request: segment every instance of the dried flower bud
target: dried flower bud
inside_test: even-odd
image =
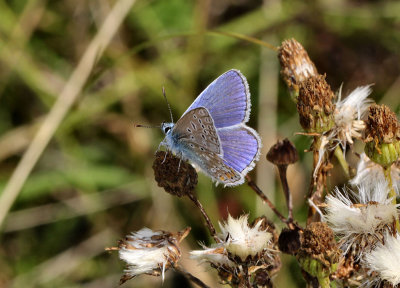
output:
[[[306,51],[301,44],[294,39],[290,39],[284,41],[279,49],[278,57],[281,65],[281,74],[284,80],[292,93],[293,98],[296,99],[298,95],[299,89],[299,85],[310,77],[319,75],[314,64],[310,59]]]
[[[178,262],[181,256],[179,245],[180,242],[187,236],[191,229],[190,227],[189,227],[179,232],[174,233],[163,231],[153,231],[147,228],[144,228],[127,236],[125,240],[120,240],[118,248],[108,248],[105,250],[119,250],[119,255],[122,260],[126,262],[127,266],[125,273],[121,278],[120,283],[121,284],[141,274],[146,274],[156,276],[162,275],[163,280],[165,270],[174,265]]]
[[[300,249],[301,245],[302,232],[298,229],[294,229],[294,230],[286,228],[282,230],[280,235],[278,245],[279,243],[279,250],[283,252],[288,254],[295,255],[298,251]]]
[[[335,106],[333,103],[335,96],[325,79],[325,75],[319,75],[308,78],[305,82],[300,83],[300,87],[297,105],[297,109],[299,114],[301,126],[308,132],[321,133],[330,130],[334,127],[334,112]]]
[[[156,158],[153,164],[153,168],[156,182],[157,182],[159,187],[163,187],[165,191],[171,194],[176,196],[181,197],[193,192],[197,184],[198,176],[196,171],[190,164],[175,156],[171,152],[159,151],[156,154]]]
[[[308,225],[304,232],[302,245],[297,255],[297,258],[303,270],[312,276],[317,278],[322,287],[329,287],[329,280],[329,276],[336,271],[340,257],[341,251],[337,246],[335,241],[333,232],[326,223],[319,222],[315,222]],[[328,286],[324,286],[327,280]]]
[[[385,167],[389,166],[399,158],[400,154],[400,125],[394,112],[392,112],[388,106],[374,104],[369,107],[369,114],[366,123],[365,137],[364,141],[366,142],[365,151],[368,157],[375,162]]]
[[[287,165],[292,164],[298,161],[298,153],[296,149],[292,143],[286,138],[286,139],[279,141],[271,147],[266,156],[267,160],[276,165]]]

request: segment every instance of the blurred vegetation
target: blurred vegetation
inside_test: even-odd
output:
[[[147,1],[137,0],[109,46],[99,58],[84,89],[60,126],[30,175],[2,227],[0,251],[0,287],[116,287],[124,266],[115,254],[104,253],[104,247],[111,246],[130,232],[145,227],[175,231],[191,225],[192,229],[184,248],[183,265],[213,287],[219,286],[213,277],[188,259],[188,251],[199,247],[197,241],[211,243],[199,213],[193,213],[193,204],[185,199],[174,199],[156,186],[151,169],[153,155],[164,135],[158,129],[133,128],[133,123],[157,125],[170,117],[161,92],[164,86],[176,120],[195,98],[215,77],[232,68],[240,69],[249,82],[253,105],[250,126],[256,128],[262,124],[263,106],[257,104],[276,98],[275,112],[277,136],[261,130],[260,134],[272,137],[290,137],[301,153],[301,164],[292,169],[295,194],[297,219],[304,219],[303,196],[307,187],[311,158],[302,152],[311,142],[306,137],[293,135],[300,131],[295,106],[289,99],[286,87],[280,78],[276,52],[249,41],[211,31],[223,31],[261,39],[277,47],[283,39],[294,37],[303,44],[320,72],[327,74],[327,80],[336,91],[342,83],[345,94],[359,85],[374,83],[372,97],[399,112],[400,64],[400,5],[399,1],[325,0],[303,1],[274,0],[268,1],[223,0],[205,1],[171,0]],[[9,178],[84,52],[115,3],[109,0],[94,0],[88,1],[0,0],[0,192],[4,189]],[[200,199],[215,223],[227,216],[227,211],[236,216],[243,212],[250,213],[251,220],[257,217],[257,200],[246,184],[232,189],[215,188],[208,178],[201,176],[197,189]],[[275,282],[276,287],[304,287],[296,262],[285,263]],[[141,276],[126,283],[124,287],[161,287],[161,278]],[[266,75],[278,84],[276,93],[263,88],[262,63],[273,63],[275,68]],[[193,287],[181,276],[169,271],[162,287]],[[279,185],[267,193],[276,194],[277,207],[285,210]],[[266,171],[257,171],[258,175],[275,173],[271,167]],[[269,148],[264,146],[261,162]],[[262,206],[261,213],[267,213],[267,206]]]

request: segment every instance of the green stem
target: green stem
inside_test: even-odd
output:
[[[395,206],[397,204],[396,201],[396,193],[393,187],[392,179],[391,174],[391,165],[384,167],[383,166],[385,178],[388,184],[390,190],[389,191],[388,198],[392,198],[392,202]],[[396,218],[396,230],[399,231],[400,231],[400,225],[399,220],[400,219]]]
[[[317,277],[319,283],[321,287],[322,288],[330,288],[330,281],[329,276],[324,276],[326,277]]]
[[[391,166],[383,167],[384,171],[385,178],[388,184],[390,190],[389,191],[388,197],[391,198],[392,198],[392,203],[395,204],[396,204],[396,192],[394,191],[391,174]]]
[[[334,153],[334,154],[342,168],[347,178],[350,179],[350,175],[349,168],[348,164],[345,159],[344,156],[343,152],[340,146],[338,145],[335,150]]]

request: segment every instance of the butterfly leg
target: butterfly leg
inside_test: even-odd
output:
[[[167,150],[165,154],[164,158],[161,164],[164,164],[165,160],[166,162],[166,158],[167,156],[169,151]]]
[[[167,146],[165,142],[165,138],[164,140],[159,143],[161,144],[159,144],[157,149],[155,153],[158,153],[156,152],[160,151],[160,149],[163,145],[164,146],[168,147]]]

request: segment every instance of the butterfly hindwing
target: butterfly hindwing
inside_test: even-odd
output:
[[[227,186],[233,186],[238,185],[244,182],[244,178],[241,173],[238,172],[234,169],[227,165],[220,155],[210,151],[202,151],[199,145],[193,144],[192,149],[196,156],[192,159],[192,163],[199,167],[203,172],[214,180]]]
[[[200,107],[205,107],[209,112],[214,122],[215,128],[220,128],[227,127],[241,123],[245,123],[248,121],[250,113],[250,94],[247,82],[244,76],[237,70],[232,69],[223,74],[215,80],[197,97],[193,103],[187,110],[185,114],[194,109]]]
[[[261,145],[261,141],[257,133],[252,128],[242,125],[230,127],[229,128],[217,129],[223,154],[223,158],[226,164],[233,168],[237,171],[245,175],[247,171],[252,169],[259,158]]]

